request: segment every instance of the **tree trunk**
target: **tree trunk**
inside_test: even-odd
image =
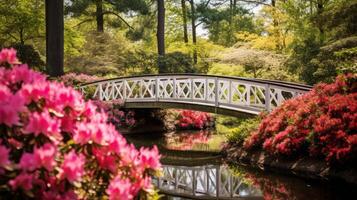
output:
[[[181,0],[182,12],[183,25],[184,37],[184,42],[187,43],[188,43],[188,38],[187,23],[187,16],[186,3],[185,5],[186,0]]]
[[[321,44],[323,41],[323,36],[324,32],[323,25],[323,20],[322,15],[324,7],[322,0],[318,0],[317,3],[317,23],[320,35],[319,34]]]
[[[280,42],[280,30],[278,29],[279,23],[273,16],[273,28],[274,26],[273,32],[274,30],[273,34],[275,35],[276,42],[275,40],[276,44],[276,48],[277,52],[281,53],[282,52],[282,48]],[[273,8],[274,9],[273,12],[277,12],[276,4],[276,0],[272,0],[271,3],[271,5]]]
[[[157,37],[158,57],[158,61],[159,73],[165,72],[164,71],[165,66],[164,63],[161,61],[163,61],[165,54],[165,9],[164,0],[157,0],[158,15],[157,30]]]
[[[97,31],[100,32],[104,32],[104,24],[103,7],[103,1],[101,0],[96,0],[96,15]]]
[[[193,59],[194,64],[197,64],[197,51],[196,46],[197,42],[196,33],[195,14],[196,16],[195,9],[194,0],[190,0],[191,10],[192,29],[192,41],[194,46]]]
[[[60,76],[64,74],[63,68],[64,50],[64,25],[63,0],[46,0],[45,11],[46,9],[46,68],[47,72],[51,77],[55,77]]]

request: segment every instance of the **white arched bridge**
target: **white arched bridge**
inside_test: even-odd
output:
[[[103,101],[122,100],[125,108],[180,108],[235,115],[237,113],[244,113],[256,115],[263,111],[270,111],[281,104],[285,100],[302,94],[310,90],[311,86],[287,82],[245,78],[208,75],[184,74],[163,74],[161,75],[147,75],[126,77],[103,80],[90,83],[83,84],[79,86],[82,93],[93,99],[97,99]]]

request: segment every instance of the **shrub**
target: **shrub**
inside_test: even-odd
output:
[[[101,80],[101,78],[93,75],[89,75],[81,73],[80,74],[74,73],[67,73],[59,78],[59,81],[63,82],[66,86],[77,86],[80,84],[92,82]]]
[[[15,44],[13,44],[12,47],[13,48],[17,49],[17,55],[19,59],[23,62],[28,64],[29,67],[33,69],[37,69],[43,71],[45,71],[45,63],[41,58],[40,54],[38,52],[34,47],[35,46],[25,44],[17,43]]]
[[[160,169],[159,154],[156,146],[151,150],[146,148],[136,149],[133,145],[129,145],[123,137],[117,132],[112,124],[107,123],[108,116],[91,102],[85,102],[80,93],[60,83],[47,81],[45,76],[37,72],[28,69],[27,65],[19,65],[16,56],[16,52],[12,49],[3,49],[0,53],[0,111],[0,174],[1,196],[8,199],[25,199],[29,198],[50,199],[94,199],[106,196],[110,199],[132,199],[140,193],[146,193],[152,191],[150,175]]]
[[[248,149],[255,147],[261,147],[270,153],[284,155],[301,154],[308,153],[312,156],[317,156],[324,157],[328,162],[337,161],[345,161],[348,159],[353,159],[355,155],[357,147],[357,95],[356,74],[342,75],[337,77],[335,82],[331,84],[319,84],[314,87],[313,90],[299,97],[285,101],[281,106],[277,108],[270,114],[264,118],[257,131],[253,132],[251,136],[245,140],[244,147]]]
[[[213,118],[210,114],[203,112],[188,110],[181,110],[183,111],[179,111],[178,119],[176,122],[176,126],[183,129],[202,129],[206,128],[211,126],[209,125],[213,122]]]
[[[254,118],[246,119],[240,122],[240,123],[238,126],[231,129],[230,130],[228,136],[228,141],[230,142],[234,142],[240,144],[242,144],[246,138],[250,136],[251,132],[254,131],[261,121],[261,117],[256,117]]]
[[[189,54],[181,53],[183,52],[179,52],[175,51],[177,52],[168,53],[161,59],[158,60],[163,67],[164,65],[164,67],[161,71],[161,73],[194,73],[195,71],[195,69],[193,67],[192,59]]]
[[[108,122],[112,123],[113,124],[117,126],[115,127],[121,127],[130,128],[136,126],[135,113],[134,111],[130,111],[126,112],[120,109],[118,106],[122,105],[124,103],[120,100],[114,100],[112,101],[107,102],[99,101],[93,101],[93,103],[105,112],[108,116]]]
[[[92,102],[98,107],[98,108],[103,110],[108,116],[108,122],[113,124],[117,127],[132,127],[136,124],[136,120],[134,118],[135,113],[133,111],[125,112],[120,109],[120,106],[122,106],[124,102],[120,100],[115,100],[103,102],[103,101],[96,100]],[[81,84],[86,83],[97,81],[102,79],[100,77],[84,74],[69,73],[64,75],[59,78],[59,81],[63,82],[66,86],[77,86]],[[92,90],[86,91],[86,96],[90,97],[94,92],[95,88],[89,88]]]

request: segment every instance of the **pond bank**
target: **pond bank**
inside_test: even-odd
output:
[[[224,155],[226,161],[234,165],[248,165],[266,171],[275,171],[279,173],[283,173],[300,177],[312,179],[329,180],[333,180],[342,181],[357,185],[357,172],[356,167],[352,166],[342,166],[344,167],[339,169],[329,166],[326,162],[311,158],[301,158],[293,160],[285,158],[275,156],[268,154],[261,150],[249,151],[249,152],[242,149],[241,146],[234,144],[230,144],[225,147],[222,151]]]

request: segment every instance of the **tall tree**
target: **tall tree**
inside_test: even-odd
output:
[[[104,23],[103,4],[103,0],[96,0],[96,17],[97,31],[100,32],[104,32]]]
[[[63,66],[64,60],[64,25],[63,0],[55,0],[57,1],[50,0],[46,0],[46,4],[45,8],[46,12],[46,68],[48,73],[51,77],[55,77],[60,76],[64,74]]]
[[[131,28],[128,22],[119,14],[123,12],[126,13],[130,11],[134,11],[143,14],[147,14],[149,11],[149,6],[146,0],[129,0],[131,1],[125,0],[68,0],[65,9],[65,13],[73,16],[77,16],[86,15],[87,17],[82,23],[94,21],[93,20],[94,17],[96,22],[98,32],[104,32],[104,15],[111,15],[115,16],[126,25]],[[96,9],[94,13],[87,8],[94,5]]]
[[[157,39],[158,57],[158,61],[159,73],[163,72],[164,70],[165,65],[163,61],[164,61],[165,55],[165,9],[164,0],[157,0],[157,24]]]
[[[2,0],[0,4],[0,45],[8,46],[14,43],[19,43],[23,45],[28,42],[32,40],[40,38],[44,38],[45,34],[45,12],[45,3],[41,1],[15,0]]]
[[[182,17],[183,22],[183,26],[184,40],[185,43],[188,43],[188,37],[187,22],[187,15],[186,0],[181,0]]]
[[[197,42],[196,27],[197,29],[196,22],[196,13],[194,0],[190,0],[189,3],[190,1],[191,11],[191,15],[192,31],[192,40],[194,48],[193,55],[193,63],[196,64],[197,64],[197,51],[196,46]]]

